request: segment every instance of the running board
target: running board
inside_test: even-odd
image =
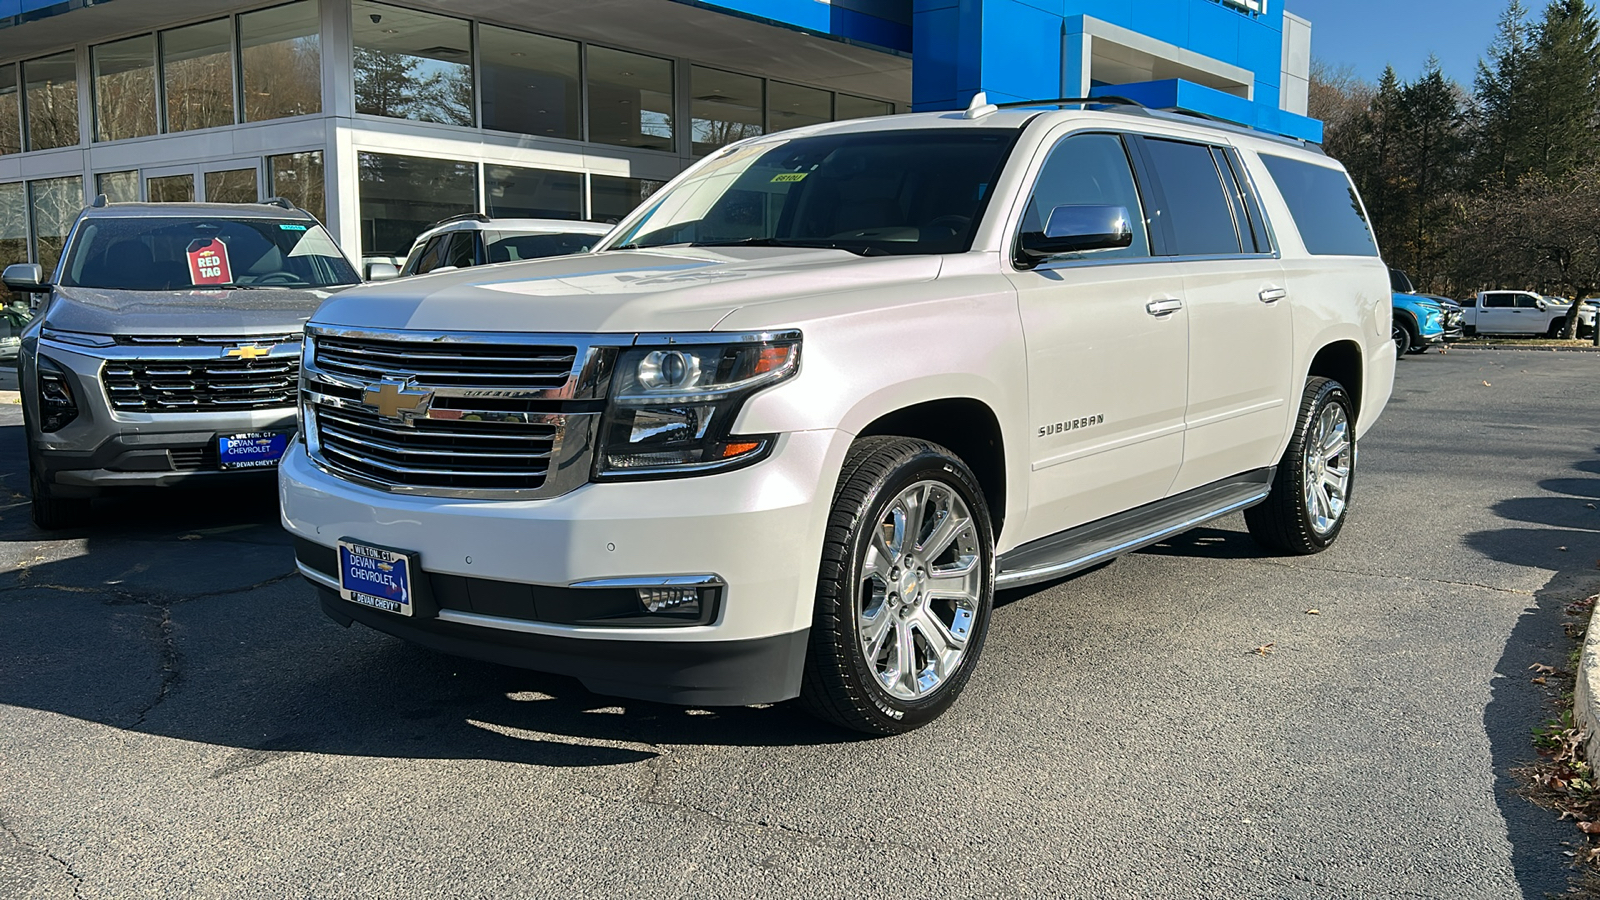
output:
[[[1144,547],[1227,514],[1255,505],[1267,497],[1275,472],[1275,466],[1247,472],[1146,505],[1024,544],[1002,555],[998,561],[997,588],[1014,588],[1063,577]]]

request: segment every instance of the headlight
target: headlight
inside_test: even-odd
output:
[[[89,347],[109,347],[115,345],[115,340],[111,336],[67,331],[61,331],[45,327],[41,332],[41,338],[65,344]]]
[[[37,386],[40,418],[39,422],[41,433],[51,433],[58,431],[78,418],[79,412],[70,382],[63,368],[48,357],[41,355],[37,358]]]
[[[752,334],[689,336],[644,336],[638,345],[624,351],[618,359],[595,467],[596,478],[661,477],[718,471],[754,463],[770,451],[775,435],[731,435],[732,424],[748,396],[793,376],[798,370],[801,336],[796,332]]]

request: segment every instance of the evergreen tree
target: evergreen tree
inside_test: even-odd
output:
[[[1520,146],[1531,118],[1527,70],[1534,41],[1526,10],[1519,0],[1511,0],[1499,21],[1496,36],[1489,49],[1489,60],[1479,62],[1475,86],[1478,115],[1476,142],[1477,178],[1482,183],[1504,185],[1513,183],[1525,168]]]
[[[1404,86],[1400,95],[1404,108],[1403,140],[1398,154],[1399,186],[1407,219],[1402,254],[1397,257],[1418,282],[1431,281],[1442,255],[1438,239],[1449,215],[1449,194],[1460,189],[1467,143],[1464,133],[1465,118],[1462,92],[1458,85],[1444,77],[1437,57],[1430,57],[1420,78]]]
[[[1526,71],[1533,117],[1526,130],[1526,172],[1536,173],[1550,179],[1558,179],[1594,158],[1595,118],[1600,108],[1600,27],[1588,0],[1555,0],[1547,8],[1539,26]]]

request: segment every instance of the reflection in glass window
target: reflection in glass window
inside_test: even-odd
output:
[[[666,182],[643,179],[596,175],[591,177],[591,221],[614,223],[618,222],[662,186]]]
[[[0,184],[0,270],[5,266],[28,262],[27,235],[27,218],[25,210],[25,186],[20,182]],[[0,286],[0,303],[26,306],[28,301],[26,296],[14,293]]]
[[[474,124],[470,26],[468,21],[358,0],[353,5],[353,21],[356,109],[358,113],[458,125]]]
[[[1087,205],[1121,207],[1127,211],[1134,235],[1133,243],[1127,248],[1093,251],[1093,257],[1142,257],[1151,255],[1142,207],[1128,158],[1120,138],[1107,134],[1089,134],[1067,137],[1053,149],[1038,176],[1020,227],[1023,233],[1041,233],[1056,207]]]
[[[259,200],[257,184],[257,171],[253,168],[206,172],[204,177],[205,183],[205,198],[207,202],[236,203],[255,203]]]
[[[486,208],[491,217],[582,219],[582,175],[577,173],[487,164],[485,174]]]
[[[694,154],[703,155],[729,143],[763,133],[763,96],[761,79],[698,66],[691,66],[691,133]]]
[[[1363,206],[1347,175],[1336,169],[1262,153],[1262,160],[1282,194],[1308,252],[1314,255],[1377,256],[1378,252]]]
[[[886,101],[875,100],[853,96],[841,93],[837,95],[836,104],[836,120],[845,120],[849,119],[891,115],[893,111],[893,105]]]
[[[545,137],[581,139],[580,104],[579,45],[575,42],[520,32],[483,24],[479,31],[479,57],[483,127]]]
[[[325,194],[322,152],[318,150],[267,157],[268,195],[286,199],[315,216],[320,221],[325,221]]]
[[[149,178],[146,183],[147,198],[149,202],[164,203],[168,202],[177,203],[193,202],[195,198],[194,176],[187,174],[175,175]]]
[[[74,51],[68,51],[51,56],[27,61],[21,65],[26,99],[26,123],[27,150],[39,150],[73,146],[79,142],[77,80]]]
[[[477,171],[474,163],[363,152],[358,155],[361,244],[363,256],[404,257],[417,236],[433,223],[449,216],[477,211]]]
[[[239,37],[244,105],[244,121],[256,121],[321,112],[321,81],[319,15],[315,0],[300,1],[239,16]]]
[[[17,66],[13,64],[0,65],[0,155],[17,153],[21,151],[21,105],[19,101]]]
[[[166,130],[174,132],[228,125],[234,123],[234,104],[231,25],[229,20],[222,19],[161,32],[162,75],[166,99]]]
[[[589,140],[599,143],[669,151],[673,149],[673,62],[590,45],[588,49],[589,123]]]
[[[153,35],[143,35],[91,48],[96,141],[111,141],[154,134],[157,130],[155,74],[155,39]]]
[[[773,81],[768,83],[769,122],[772,130],[777,131],[832,121],[832,94],[827,91]]]
[[[50,278],[62,253],[66,237],[77,215],[83,207],[82,180],[80,176],[65,177],[28,182],[32,230],[38,262],[44,270],[46,277]]]
[[[1149,139],[1145,144],[1159,187],[1163,208],[1152,210],[1150,220],[1164,223],[1170,245],[1167,252],[1176,255],[1238,254],[1241,248],[1230,204],[1225,193],[1218,168],[1209,147],[1180,141]]]
[[[138,170],[124,171],[99,173],[96,177],[96,194],[105,194],[109,202],[135,202],[139,201],[138,186]]]

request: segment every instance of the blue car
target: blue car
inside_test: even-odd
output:
[[[1390,267],[1393,311],[1392,337],[1398,357],[1410,352],[1417,353],[1425,352],[1429,347],[1446,341],[1446,318],[1443,306],[1432,298],[1417,293],[1408,276],[1404,272]]]

